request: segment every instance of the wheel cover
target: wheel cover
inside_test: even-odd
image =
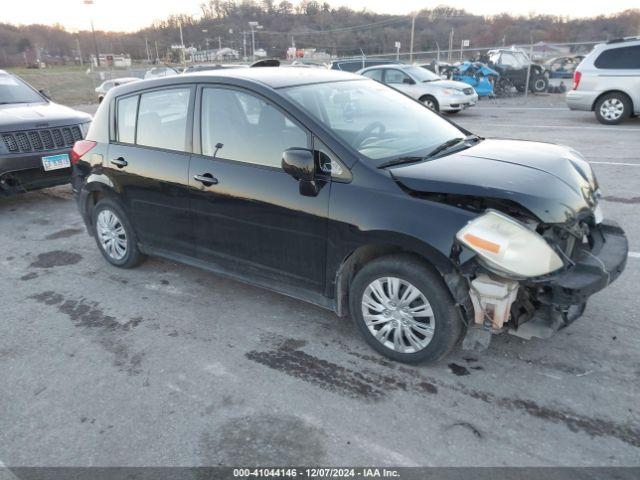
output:
[[[545,83],[546,83],[543,79],[539,79],[535,81],[534,86],[535,90],[540,92],[544,90],[545,88]]]
[[[104,252],[113,260],[121,260],[127,255],[127,237],[126,232],[122,223],[116,214],[110,210],[106,209],[99,212],[97,219],[96,228],[100,244]]]
[[[371,282],[364,291],[361,302],[362,314],[366,325],[372,335],[384,346],[399,353],[416,353],[426,348],[433,338],[435,323],[434,313],[425,295],[416,287],[405,280],[395,277],[382,277]]]
[[[616,98],[611,98],[606,100],[601,104],[600,108],[600,112],[603,118],[610,120],[617,120],[623,115],[624,111],[624,106],[623,102]]]

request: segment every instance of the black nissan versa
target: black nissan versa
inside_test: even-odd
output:
[[[0,70],[0,195],[9,194],[69,183],[71,171],[69,154],[74,142],[83,138],[91,119],[90,115],[56,104],[15,75]]]
[[[485,348],[492,334],[508,331],[523,337],[547,337],[582,314],[588,297],[610,284],[625,268],[628,246],[622,229],[602,219],[598,185],[589,164],[574,150],[553,144],[480,138],[459,127],[415,101],[375,81],[347,73],[314,69],[263,68],[210,72],[134,83],[111,90],[98,110],[85,141],[76,142],[72,155],[74,189],[81,213],[103,256],[114,266],[135,267],[146,255],[156,255],[204,268],[332,309],[340,316],[351,315],[371,347],[400,362],[433,361],[446,355],[464,334],[467,347]]]

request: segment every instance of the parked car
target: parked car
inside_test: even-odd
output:
[[[616,279],[626,264],[628,246],[624,231],[601,217],[598,183],[588,162],[575,150],[554,144],[480,138],[428,109],[423,104],[366,77],[320,69],[261,68],[221,71],[129,84],[110,91],[97,112],[86,139],[75,144],[73,186],[81,216],[107,262],[119,268],[132,268],[152,254],[206,269],[329,308],[341,316],[351,315],[369,344],[379,352],[397,361],[435,361],[448,353],[463,334],[476,341],[507,330],[522,337],[547,336],[579,317],[589,297]]]
[[[517,49],[497,49],[488,51],[487,55],[481,57],[481,61],[488,64],[489,67],[499,73],[500,76],[494,89],[498,94],[506,93],[511,87],[515,87],[518,92],[524,92],[526,88],[527,78],[527,72],[531,66],[529,77],[529,90],[533,93],[542,93],[546,92],[549,84],[549,80],[543,67],[532,62],[524,51]]]
[[[640,36],[626,39],[616,40],[596,46],[579,65],[574,73],[573,89],[567,93],[566,100],[570,110],[579,110],[594,111],[598,121],[604,124],[617,124],[629,117],[640,115]]]
[[[444,80],[434,73],[419,66],[407,65],[392,65],[370,67],[359,71],[358,73],[396,89],[423,103],[432,110],[445,112],[453,114],[475,105],[478,99],[478,95],[470,85],[459,81]]]
[[[123,77],[114,79],[106,80],[99,86],[94,90],[98,95],[98,104],[102,101],[108,90],[117,86],[136,81],[140,81],[140,78],[134,77]]]
[[[362,69],[372,66],[394,64],[401,64],[400,62],[383,59],[371,59],[364,57],[360,58],[344,59],[331,61],[330,69],[354,73]]]
[[[584,55],[575,55],[577,56],[556,57],[545,62],[544,66],[548,73],[550,79],[571,79],[579,63],[585,58]]]
[[[146,72],[144,78],[146,79],[150,79],[168,77],[177,75],[180,73],[175,69],[168,66],[158,66],[150,69]]]
[[[69,154],[74,142],[83,138],[91,119],[90,115],[55,103],[46,96],[15,75],[0,70],[0,196],[69,183],[71,171]]]

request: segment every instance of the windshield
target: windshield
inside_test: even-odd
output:
[[[410,66],[412,67],[407,67],[402,70],[407,73],[414,78],[417,82],[428,82],[438,80],[442,80],[436,74],[424,68],[415,66]]]
[[[393,89],[372,80],[359,80],[297,86],[284,89],[284,94],[309,114],[314,117],[361,154],[380,165],[394,159],[405,157],[421,157],[426,155],[436,147],[453,138],[466,137],[465,133],[424,106]]]
[[[4,73],[0,73],[0,104],[27,103],[42,103],[46,101],[34,90],[15,76]]]

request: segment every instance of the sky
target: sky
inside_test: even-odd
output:
[[[89,28],[92,17],[97,30],[133,31],[151,24],[153,20],[165,18],[171,14],[180,13],[200,14],[199,6],[204,0],[94,0],[94,6],[83,5],[83,0],[2,0],[10,3],[10,7],[2,9],[0,21],[18,24],[28,24],[35,23],[50,24],[61,23],[67,30],[75,31]],[[627,9],[640,7],[640,0],[611,0],[605,1],[589,0],[436,0],[328,0],[332,6],[348,6],[358,10],[364,8],[374,12],[396,14],[405,14],[424,8],[433,8],[442,4],[464,9],[475,14],[490,15],[505,12],[513,14],[541,13],[576,17],[581,17],[615,13]]]

